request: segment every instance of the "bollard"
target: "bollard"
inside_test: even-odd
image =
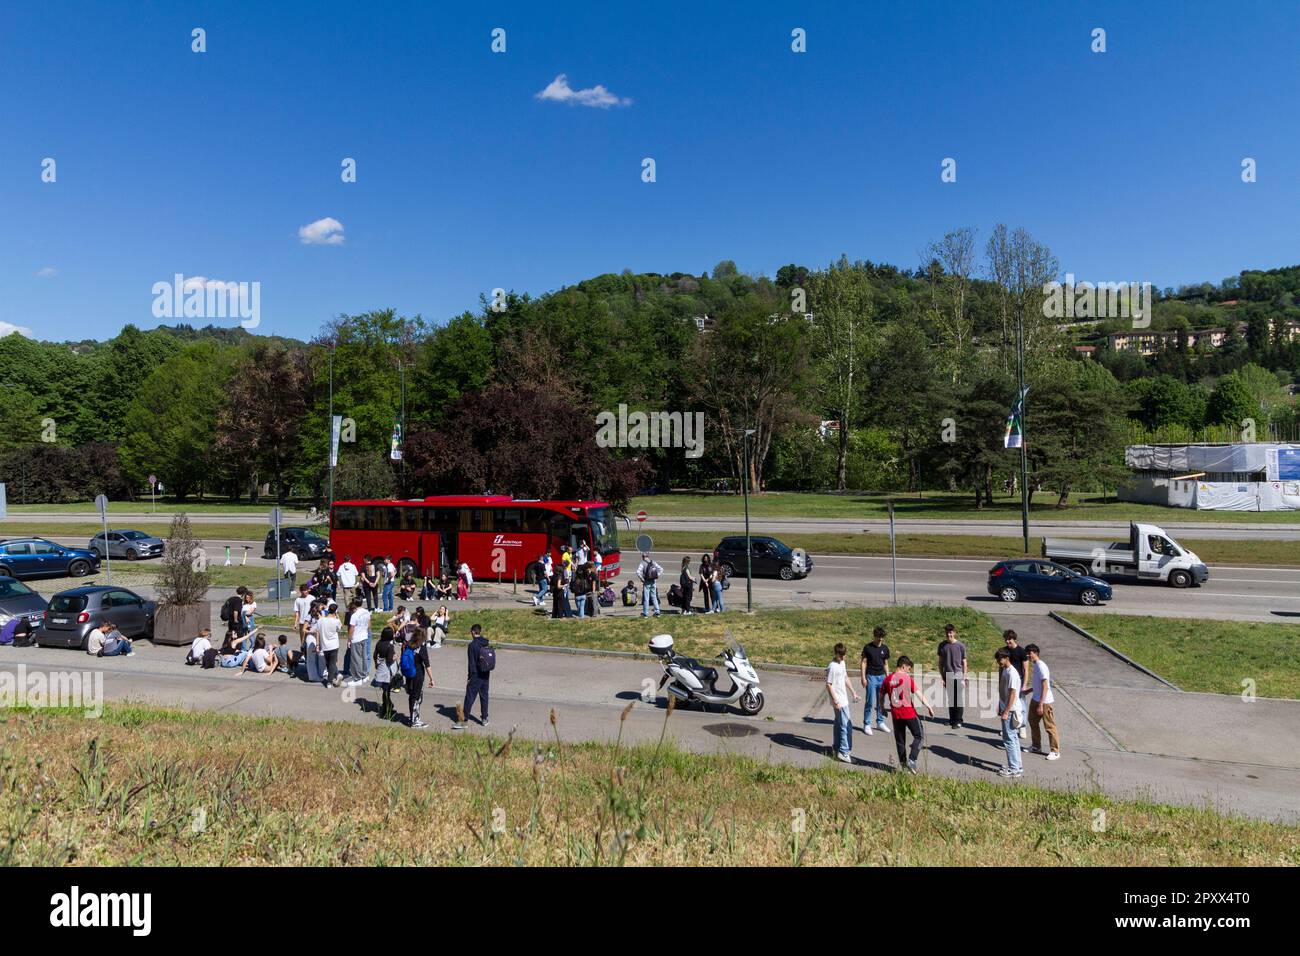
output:
[[[514,571],[512,571],[512,594],[517,594],[518,587],[517,589],[518,580],[517,569]]]

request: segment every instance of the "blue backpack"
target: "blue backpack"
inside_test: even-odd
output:
[[[410,647],[406,647],[402,652],[400,663],[400,669],[403,676],[410,678],[416,677],[418,673],[416,665],[416,660],[414,652]]]

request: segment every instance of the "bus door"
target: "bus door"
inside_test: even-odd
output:
[[[571,549],[576,551],[579,545],[585,543],[591,550],[592,542],[590,528],[588,524],[584,523],[573,523],[569,529],[569,545]]]
[[[456,557],[457,553],[456,545],[457,541],[457,531],[440,531],[439,536],[438,574],[446,573],[454,575],[458,566]]]

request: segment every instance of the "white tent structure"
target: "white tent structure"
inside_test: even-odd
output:
[[[1120,500],[1149,503],[1202,510],[1275,511],[1300,509],[1300,445],[1273,443],[1236,443],[1232,444],[1168,444],[1127,446],[1125,461],[1135,474],[1129,485],[1118,490]]]

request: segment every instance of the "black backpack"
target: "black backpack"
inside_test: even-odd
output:
[[[477,657],[479,673],[483,674],[492,672],[495,668],[496,664],[496,657],[494,648],[486,644],[479,649]]]
[[[219,652],[216,648],[209,648],[203,652],[201,666],[204,669],[214,669]]]

